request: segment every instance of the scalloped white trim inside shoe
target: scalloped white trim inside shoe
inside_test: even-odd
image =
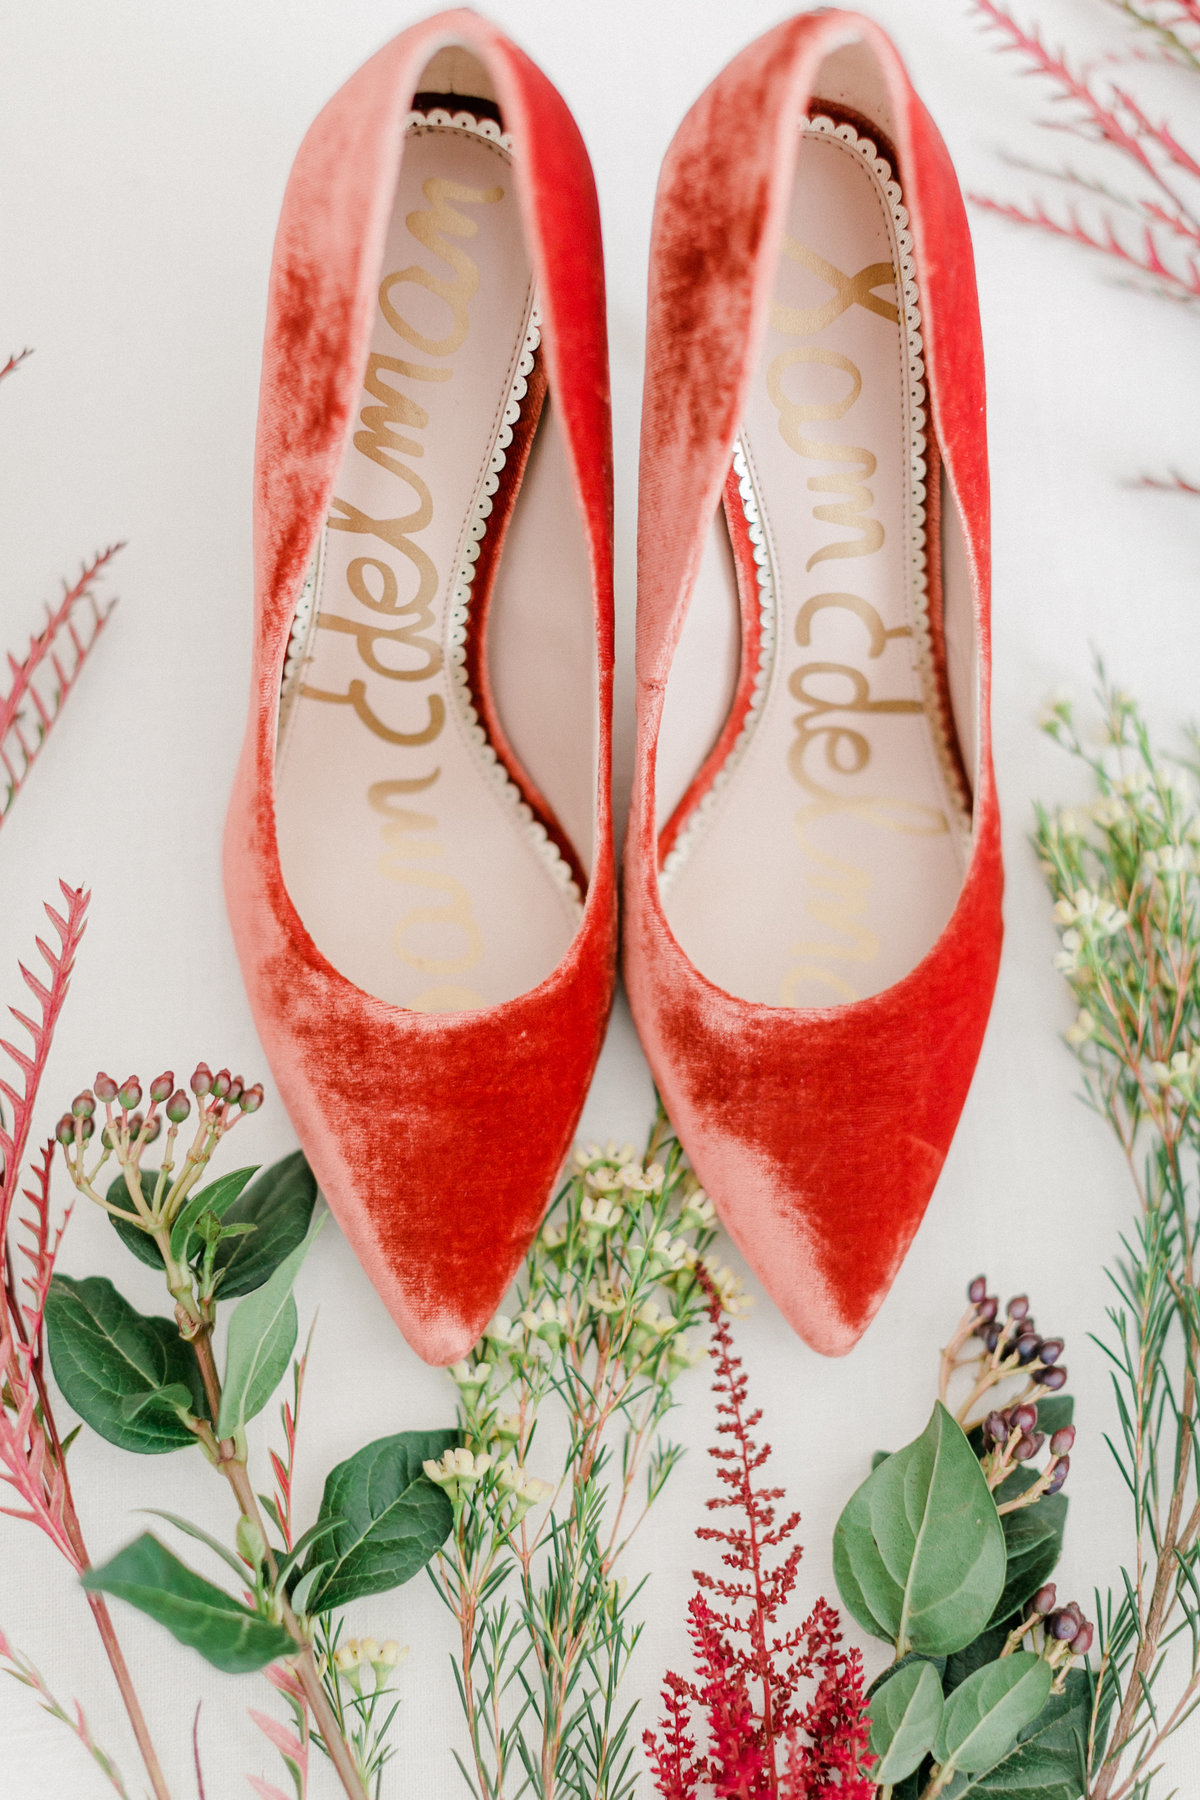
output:
[[[743,998],[781,1006],[835,1006],[882,991],[911,970],[936,940],[956,904],[969,850],[970,820],[938,685],[930,635],[926,531],[926,402],[920,308],[906,208],[892,169],[869,136],[823,115],[804,122],[770,321],[734,456],[744,528],[753,554],[761,635],[758,669],[744,722],[731,751],[678,833],[659,876],[666,916],[683,949],[712,982]],[[687,714],[673,669],[664,710],[664,740]],[[672,745],[660,743],[660,766],[679,762]]]

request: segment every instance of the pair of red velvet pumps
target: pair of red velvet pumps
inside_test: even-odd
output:
[[[229,817],[225,869],[231,918],[254,1014],[280,1091],[324,1192],[399,1327],[429,1362],[458,1358],[485,1327],[536,1231],[570,1143],[604,1034],[615,978],[618,903],[610,820],[612,544],[610,423],[600,225],[589,161],[566,105],[535,66],[483,18],[454,10],[407,31],[372,58],[329,103],[304,139],[287,188],[272,269],[255,471],[256,641],[252,712]],[[695,104],[670,146],[659,185],[652,246],[640,485],[636,771],[624,866],[624,969],[637,1028],[671,1120],[730,1233],[799,1334],[823,1353],[845,1352],[877,1310],[920,1221],[963,1107],[991,1003],[1000,948],[1001,858],[989,734],[988,500],[982,359],[968,227],[947,151],[882,30],[859,15],[828,11],[787,21],[741,52]]]

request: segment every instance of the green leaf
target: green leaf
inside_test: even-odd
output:
[[[1029,1507],[1004,1515],[1002,1519],[1007,1555],[1007,1566],[1004,1590],[994,1612],[992,1622],[997,1624],[1025,1608],[1026,1603],[1048,1580],[1061,1555],[1068,1503],[1065,1494],[1047,1495]],[[995,1491],[998,1504],[1016,1497],[1036,1481],[1036,1474],[1020,1467]]]
[[[291,1290],[315,1232],[287,1256],[262,1288],[242,1300],[232,1314],[228,1332],[225,1373],[217,1431],[220,1438],[230,1438],[262,1409],[287,1370],[298,1333],[297,1311]]]
[[[868,1687],[866,1697],[869,1701],[881,1687],[901,1670],[913,1665],[928,1663],[932,1666],[941,1681],[946,1669],[948,1659],[942,1656],[930,1657],[920,1653],[910,1652],[903,1657],[886,1666]]]
[[[177,1514],[158,1508],[139,1509],[152,1516],[158,1517],[171,1524],[184,1534],[203,1544],[225,1562],[243,1582],[246,1578],[246,1567],[235,1554],[204,1530]]]
[[[957,1775],[945,1790],[945,1800],[971,1796],[971,1800],[1078,1800],[1086,1785],[1086,1748],[1090,1714],[1090,1683],[1081,1669],[1069,1673],[1063,1694],[1051,1694],[1042,1710],[1006,1754],[981,1773]]]
[[[839,1519],[834,1538],[834,1570],[841,1596],[849,1611],[865,1629],[895,1644],[900,1653],[949,1654],[970,1642],[986,1626],[1000,1597],[1005,1577],[1005,1541],[1001,1523],[978,1461],[960,1427],[938,1402],[921,1437],[883,1461],[851,1498]]]
[[[947,1699],[934,1751],[935,1758],[944,1766],[949,1763],[968,1773],[991,1768],[1017,1740],[1019,1734],[1037,1718],[1048,1700],[1054,1675],[1046,1661],[1028,1652],[1020,1652],[985,1666],[966,1679]]]
[[[321,1564],[324,1573],[306,1597],[305,1611],[321,1613],[400,1586],[425,1566],[450,1533],[454,1516],[449,1498],[423,1474],[423,1461],[438,1458],[459,1442],[459,1432],[450,1430],[404,1432],[372,1443],[332,1470],[326,1482],[317,1523],[335,1521],[335,1530],[314,1547],[304,1580]]]
[[[942,1686],[934,1666],[929,1661],[909,1663],[881,1685],[870,1704],[870,1750],[879,1760],[870,1777],[876,1785],[893,1784],[914,1772],[932,1748],[940,1726],[943,1708]]]
[[[998,1659],[1007,1639],[1009,1630],[1018,1621],[1011,1619],[999,1625],[991,1625],[968,1645],[948,1658],[943,1673],[943,1687],[947,1696],[978,1669]]]
[[[175,1409],[181,1395],[186,1395],[188,1408],[195,1416],[206,1417],[202,1383],[193,1352],[185,1344],[173,1319],[141,1316],[105,1277],[93,1277],[79,1281],[57,1274],[52,1280],[46,1311],[48,1346],[55,1378],[69,1404],[99,1434],[123,1449],[149,1454],[164,1453],[197,1441]]]
[[[108,1218],[124,1244],[139,1260],[160,1271],[164,1268],[163,1258],[155,1240],[139,1227],[108,1213]],[[131,1211],[133,1205],[123,1173],[117,1176],[109,1186],[106,1195],[107,1202]],[[142,1169],[140,1173],[141,1190],[147,1205],[151,1205],[159,1171]]]
[[[217,1293],[222,1300],[242,1296],[262,1286],[279,1265],[304,1241],[310,1226],[317,1197],[317,1184],[302,1151],[297,1151],[262,1171],[225,1214],[225,1226],[253,1225],[250,1234],[223,1240],[215,1254],[214,1266],[221,1276]]]
[[[204,1213],[209,1212],[222,1219],[236,1201],[258,1170],[258,1164],[225,1174],[190,1196],[172,1225],[170,1237],[171,1254],[180,1264],[188,1259],[193,1235],[198,1221]]]
[[[82,1579],[85,1588],[124,1599],[166,1627],[178,1641],[199,1651],[214,1667],[233,1674],[253,1671],[296,1649],[291,1637],[279,1626],[258,1615],[208,1581],[194,1573],[148,1533],[138,1538],[102,1567],[89,1570]]]

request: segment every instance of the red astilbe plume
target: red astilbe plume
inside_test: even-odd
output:
[[[776,1507],[785,1490],[754,1485],[772,1451],[754,1438],[763,1414],[748,1406],[748,1382],[715,1290],[701,1270],[712,1326],[719,1443],[710,1448],[722,1491],[707,1502],[708,1510],[735,1515],[727,1526],[700,1526],[696,1537],[722,1546],[723,1576],[694,1571],[698,1590],[688,1606],[688,1629],[695,1655],[696,1679],[667,1674],[659,1734],[644,1733],[656,1788],[664,1800],[695,1800],[708,1793],[721,1800],[867,1800],[874,1787],[861,1773],[868,1728],[858,1652],[843,1653],[837,1613],[821,1599],[800,1626],[779,1631],[779,1616],[794,1591],[803,1548],[794,1539],[801,1517],[795,1511],[778,1523]],[[701,1716],[707,1725],[708,1749],[697,1756],[693,1719]],[[800,1705],[799,1686],[816,1677],[818,1686],[807,1706]]]

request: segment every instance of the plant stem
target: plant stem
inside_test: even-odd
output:
[[[368,1800],[367,1791],[324,1688],[312,1648],[284,1593],[279,1596],[283,1624],[297,1645],[294,1667],[320,1736],[349,1800]],[[242,1515],[256,1526],[267,1546],[266,1561],[272,1580],[278,1576],[277,1563],[269,1544],[256,1495],[234,1439],[217,1440],[218,1468],[228,1481]],[[220,1416],[221,1388],[212,1353],[210,1327],[204,1325],[191,1341],[200,1369],[213,1422]]]
[[[127,1712],[147,1774],[157,1800],[172,1800],[137,1694],[103,1595],[88,1591],[87,1599]]]

